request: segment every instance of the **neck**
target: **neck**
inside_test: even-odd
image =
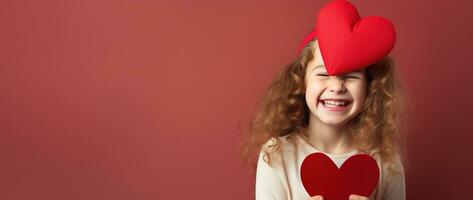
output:
[[[352,143],[352,138],[347,124],[340,125],[336,125],[326,124],[321,121],[316,117],[311,115],[310,117],[309,124],[305,131],[308,137],[308,142],[316,149],[326,153],[335,154],[341,154],[350,152],[354,150]]]

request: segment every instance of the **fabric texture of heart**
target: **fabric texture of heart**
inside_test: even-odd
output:
[[[321,8],[316,21],[315,30],[307,35],[299,49],[305,46],[311,40],[315,37],[317,38],[321,52],[327,71],[331,75],[338,75],[364,68],[375,63],[388,55],[394,47],[396,40],[396,34],[394,26],[389,20],[379,16],[369,16],[361,19],[355,6],[345,0],[335,0]]]
[[[306,190],[311,197],[317,195],[322,195],[325,200],[349,200],[349,195],[354,194],[369,197],[376,187],[378,183],[380,175],[380,171],[376,161],[370,155],[361,154],[353,155],[345,161],[339,169],[329,157],[323,153],[313,153],[306,157],[302,163],[300,172],[303,185]]]

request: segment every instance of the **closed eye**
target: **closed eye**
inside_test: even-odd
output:
[[[343,78],[348,78],[361,79],[359,77],[353,76],[346,76]]]
[[[317,76],[324,76],[325,77],[329,75],[327,74],[317,74]]]

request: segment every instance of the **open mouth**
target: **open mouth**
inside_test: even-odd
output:
[[[344,100],[320,100],[321,103],[326,107],[330,107],[334,108],[339,107],[344,107],[348,106],[351,102],[352,101]]]
[[[320,100],[321,104],[325,107],[330,108],[344,108],[348,106],[352,103],[350,100],[340,99],[322,99],[324,100]]]

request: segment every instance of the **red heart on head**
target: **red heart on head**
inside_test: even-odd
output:
[[[303,160],[300,173],[303,185],[306,190],[311,197],[317,195],[322,195],[325,200],[345,200],[349,199],[349,195],[354,194],[369,197],[376,187],[377,186],[380,174],[377,163],[371,156],[363,154],[359,154],[352,156],[345,161],[339,169],[338,168],[329,157],[322,153],[312,153]]]
[[[337,0],[328,4],[321,9],[317,17],[315,31],[311,32],[304,40],[300,48],[304,46],[309,41],[315,37],[317,37],[322,56],[328,73],[331,75],[338,75],[361,69],[375,63],[388,55],[395,45],[396,35],[394,25],[388,20],[379,16],[370,16],[361,19],[355,6],[344,0]]]

